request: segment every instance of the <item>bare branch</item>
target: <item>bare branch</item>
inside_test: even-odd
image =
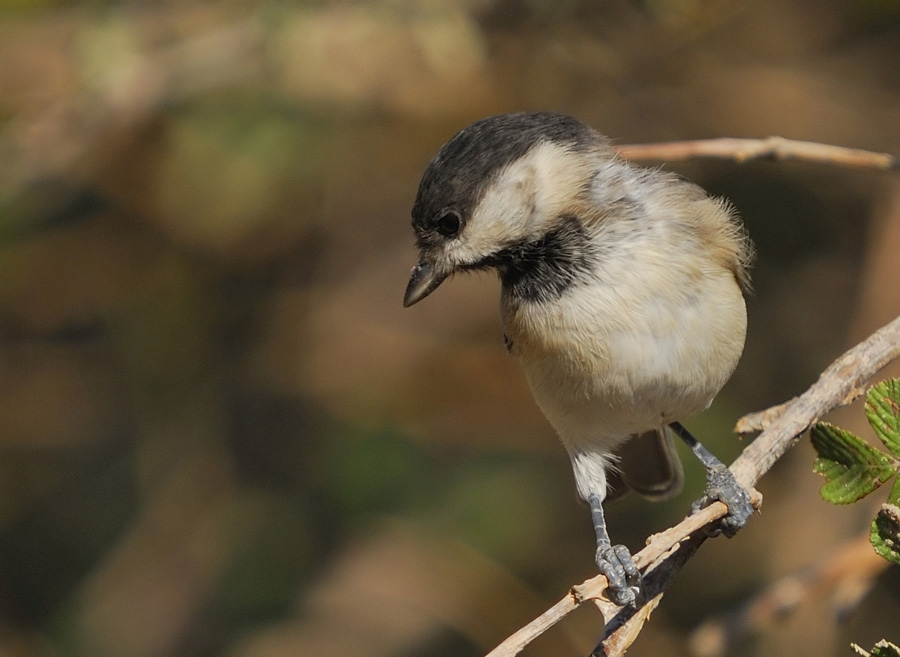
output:
[[[749,413],[740,418],[735,425],[734,432],[741,435],[758,433],[766,429],[772,422],[783,414],[797,398],[792,399],[764,410]]]
[[[636,637],[649,615],[645,608],[654,608],[670,580],[705,539],[702,529],[727,513],[727,508],[720,502],[716,502],[665,531],[650,538],[646,547],[634,556],[639,568],[646,569],[645,580],[648,590],[648,603],[637,611],[615,607],[601,597],[608,581],[602,576],[596,576],[573,588],[570,593],[549,610],[514,634],[489,653],[487,657],[512,657],[540,635],[586,600],[596,601],[606,621],[606,634],[594,654],[611,657],[623,654]],[[900,316],[837,359],[804,394],[781,406],[763,433],[743,451],[730,468],[739,482],[751,490],[756,483],[809,427],[829,412],[853,399],[872,377],[887,364],[900,356]],[[754,505],[759,506],[762,498],[754,490]]]
[[[747,139],[729,138],[644,144],[621,145],[616,149],[621,156],[632,161],[643,160],[676,161],[703,158],[727,159],[737,162],[759,159],[780,161],[793,160],[829,164],[854,168],[885,170],[900,170],[900,158],[889,154],[811,142],[790,140],[779,137],[770,137],[765,139]]]
[[[753,486],[796,441],[802,433],[829,412],[855,399],[865,387],[867,382],[882,368],[900,355],[900,316],[844,354],[824,371],[817,382],[791,404],[754,442],[750,444],[732,465],[731,469],[738,481],[746,486]]]

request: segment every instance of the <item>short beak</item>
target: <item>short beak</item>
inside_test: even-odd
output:
[[[432,292],[447,278],[448,274],[436,271],[435,267],[433,263],[423,259],[413,268],[407,288],[404,297],[403,306],[408,307],[418,302],[427,296]]]

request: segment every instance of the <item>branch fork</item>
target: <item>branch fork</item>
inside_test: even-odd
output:
[[[593,601],[604,617],[605,634],[592,655],[608,657],[621,656],[637,637],[642,627],[658,604],[668,583],[708,537],[702,530],[727,513],[727,508],[722,502],[716,502],[683,519],[679,524],[649,538],[646,546],[634,556],[636,565],[644,572],[646,600],[637,610],[624,609],[602,597],[607,584],[605,576],[599,575],[573,587],[567,595],[536,619],[513,634],[486,657],[513,657],[535,639],[586,601]],[[829,412],[859,396],[870,379],[887,364],[900,356],[900,316],[847,352],[828,367],[806,392],[790,401],[739,421],[738,429],[765,428],[731,465],[730,469],[739,483],[750,490],[754,507],[758,509],[763,497],[753,489],[757,482],[807,429]]]

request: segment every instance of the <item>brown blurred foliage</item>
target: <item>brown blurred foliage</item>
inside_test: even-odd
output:
[[[479,655],[593,572],[592,534],[586,512],[575,500],[566,456],[532,402],[522,376],[503,348],[497,320],[497,283],[488,276],[459,278],[421,306],[404,312],[399,304],[414,254],[407,217],[422,168],[443,140],[475,118],[503,111],[550,108],[576,114],[620,143],[725,136],[780,136],[900,153],[900,5],[889,0],[712,0],[579,1],[489,0],[79,2],[20,0],[0,6],[0,656],[83,656]],[[740,369],[712,410],[692,423],[728,459],[742,447],[728,432],[737,415],[782,401],[801,391],[839,352],[900,311],[900,183],[895,176],[794,164],[716,162],[681,165],[677,170],[736,203],[758,246],[748,345]],[[683,572],[631,653],[683,654],[692,627],[793,569],[823,558],[865,528],[870,508],[830,508],[818,499],[810,449],[803,442],[764,482],[765,509],[737,539],[713,541]],[[897,631],[896,575],[873,611],[864,606],[839,620],[823,594],[781,624],[740,642],[737,655],[846,654],[850,640],[869,646]],[[689,490],[664,506],[626,498],[611,513],[613,536],[634,546],[681,516],[702,487],[700,470],[688,462]],[[599,636],[599,616],[581,611],[529,649],[532,655],[586,654]],[[858,407],[836,420],[864,432]]]

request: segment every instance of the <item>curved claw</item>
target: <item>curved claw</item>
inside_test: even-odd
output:
[[[722,501],[728,508],[728,515],[722,518],[709,533],[713,536],[723,533],[729,538],[734,536],[740,529],[744,527],[754,510],[749,493],[737,482],[730,470],[723,465],[709,469],[708,474],[708,482],[705,494],[692,505],[692,514],[715,501]]]
[[[607,545],[598,546],[596,554],[596,562],[599,570],[607,579],[609,583],[607,594],[611,601],[621,606],[636,606],[642,594],[641,575],[628,549],[623,545]]]

